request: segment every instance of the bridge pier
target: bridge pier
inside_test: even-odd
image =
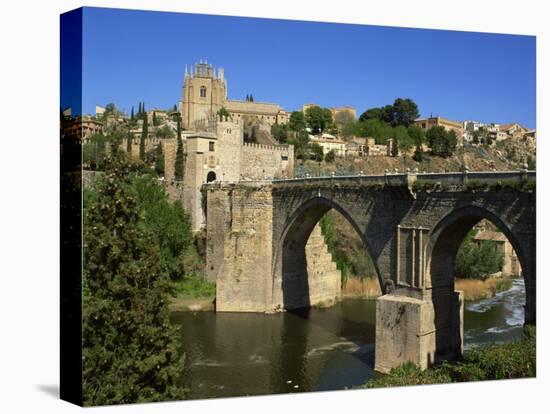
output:
[[[427,368],[443,359],[454,359],[462,355],[463,347],[463,297],[462,292],[456,291],[451,294],[439,293],[434,297],[430,294],[405,295],[401,294],[386,294],[377,299],[376,312],[375,370],[384,373],[405,363],[411,362],[423,369]]]

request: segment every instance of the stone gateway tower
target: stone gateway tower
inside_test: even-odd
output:
[[[201,60],[189,74],[186,65],[185,69],[184,82],[181,101],[180,102],[180,111],[182,115],[182,125],[184,129],[193,130],[201,129],[199,125],[215,118],[217,113],[223,106],[227,98],[227,85],[224,76],[223,68],[216,69],[205,61]]]

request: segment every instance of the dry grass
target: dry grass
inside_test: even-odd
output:
[[[455,281],[455,289],[464,292],[464,300],[470,301],[494,297],[496,293],[511,288],[512,279],[505,277],[490,277],[485,280],[471,279],[461,279],[457,278]]]
[[[379,283],[377,278],[363,278],[349,277],[346,282],[342,289],[342,297],[377,297],[381,295],[381,291]]]

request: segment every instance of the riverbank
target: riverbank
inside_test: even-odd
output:
[[[172,290],[172,294],[169,299],[169,310],[173,312],[176,311],[210,311],[215,310],[215,283],[209,282],[195,275],[191,274],[181,280],[173,282]]]
[[[508,290],[512,287],[513,278],[506,276],[502,277],[492,276],[484,280],[478,279],[465,279],[455,278],[455,289],[464,292],[464,301],[473,301],[490,298],[494,297],[497,293]]]
[[[376,298],[382,295],[379,282],[377,278],[373,277],[360,278],[356,277],[349,277],[343,285],[342,288],[342,298]]]
[[[371,380],[359,388],[373,388],[427,384],[437,384],[486,380],[491,380],[536,377],[536,330],[534,326],[529,326],[524,329],[524,337],[519,341],[501,344],[486,345],[474,348],[467,352],[462,361],[454,363],[447,363],[425,370],[421,370],[412,363],[407,363],[393,370],[388,374],[379,378]]]
[[[473,301],[490,298],[494,297],[497,293],[508,290],[512,287],[513,277],[501,277],[493,276],[484,280],[476,279],[461,279],[457,278],[455,281],[455,289],[464,292],[464,300],[469,301]],[[378,279],[369,277],[365,278],[349,277],[346,282],[342,287],[342,298],[376,298],[382,295]]]

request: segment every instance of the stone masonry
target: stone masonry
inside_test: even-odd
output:
[[[203,187],[207,208],[207,270],[210,279],[217,280],[217,311],[270,312],[274,310],[310,306],[319,293],[318,286],[323,286],[328,297],[334,293],[329,276],[320,283],[316,282],[307,244],[312,235],[312,243],[318,235],[316,226],[321,217],[332,208],[340,212],[360,235],[368,252],[373,260],[384,295],[377,302],[376,368],[384,372],[409,360],[423,367],[443,359],[453,358],[462,353],[462,295],[454,289],[454,258],[461,242],[471,228],[482,219],[490,220],[508,238],[518,255],[526,285],[525,323],[536,323],[535,241],[536,237],[536,193],[531,190],[522,190],[519,185],[503,186],[506,181],[520,183],[535,179],[534,172],[523,172],[487,173],[414,174],[283,180],[268,182],[212,183]],[[467,187],[470,182],[485,182],[486,187]],[[332,265],[318,256],[319,262]]]

